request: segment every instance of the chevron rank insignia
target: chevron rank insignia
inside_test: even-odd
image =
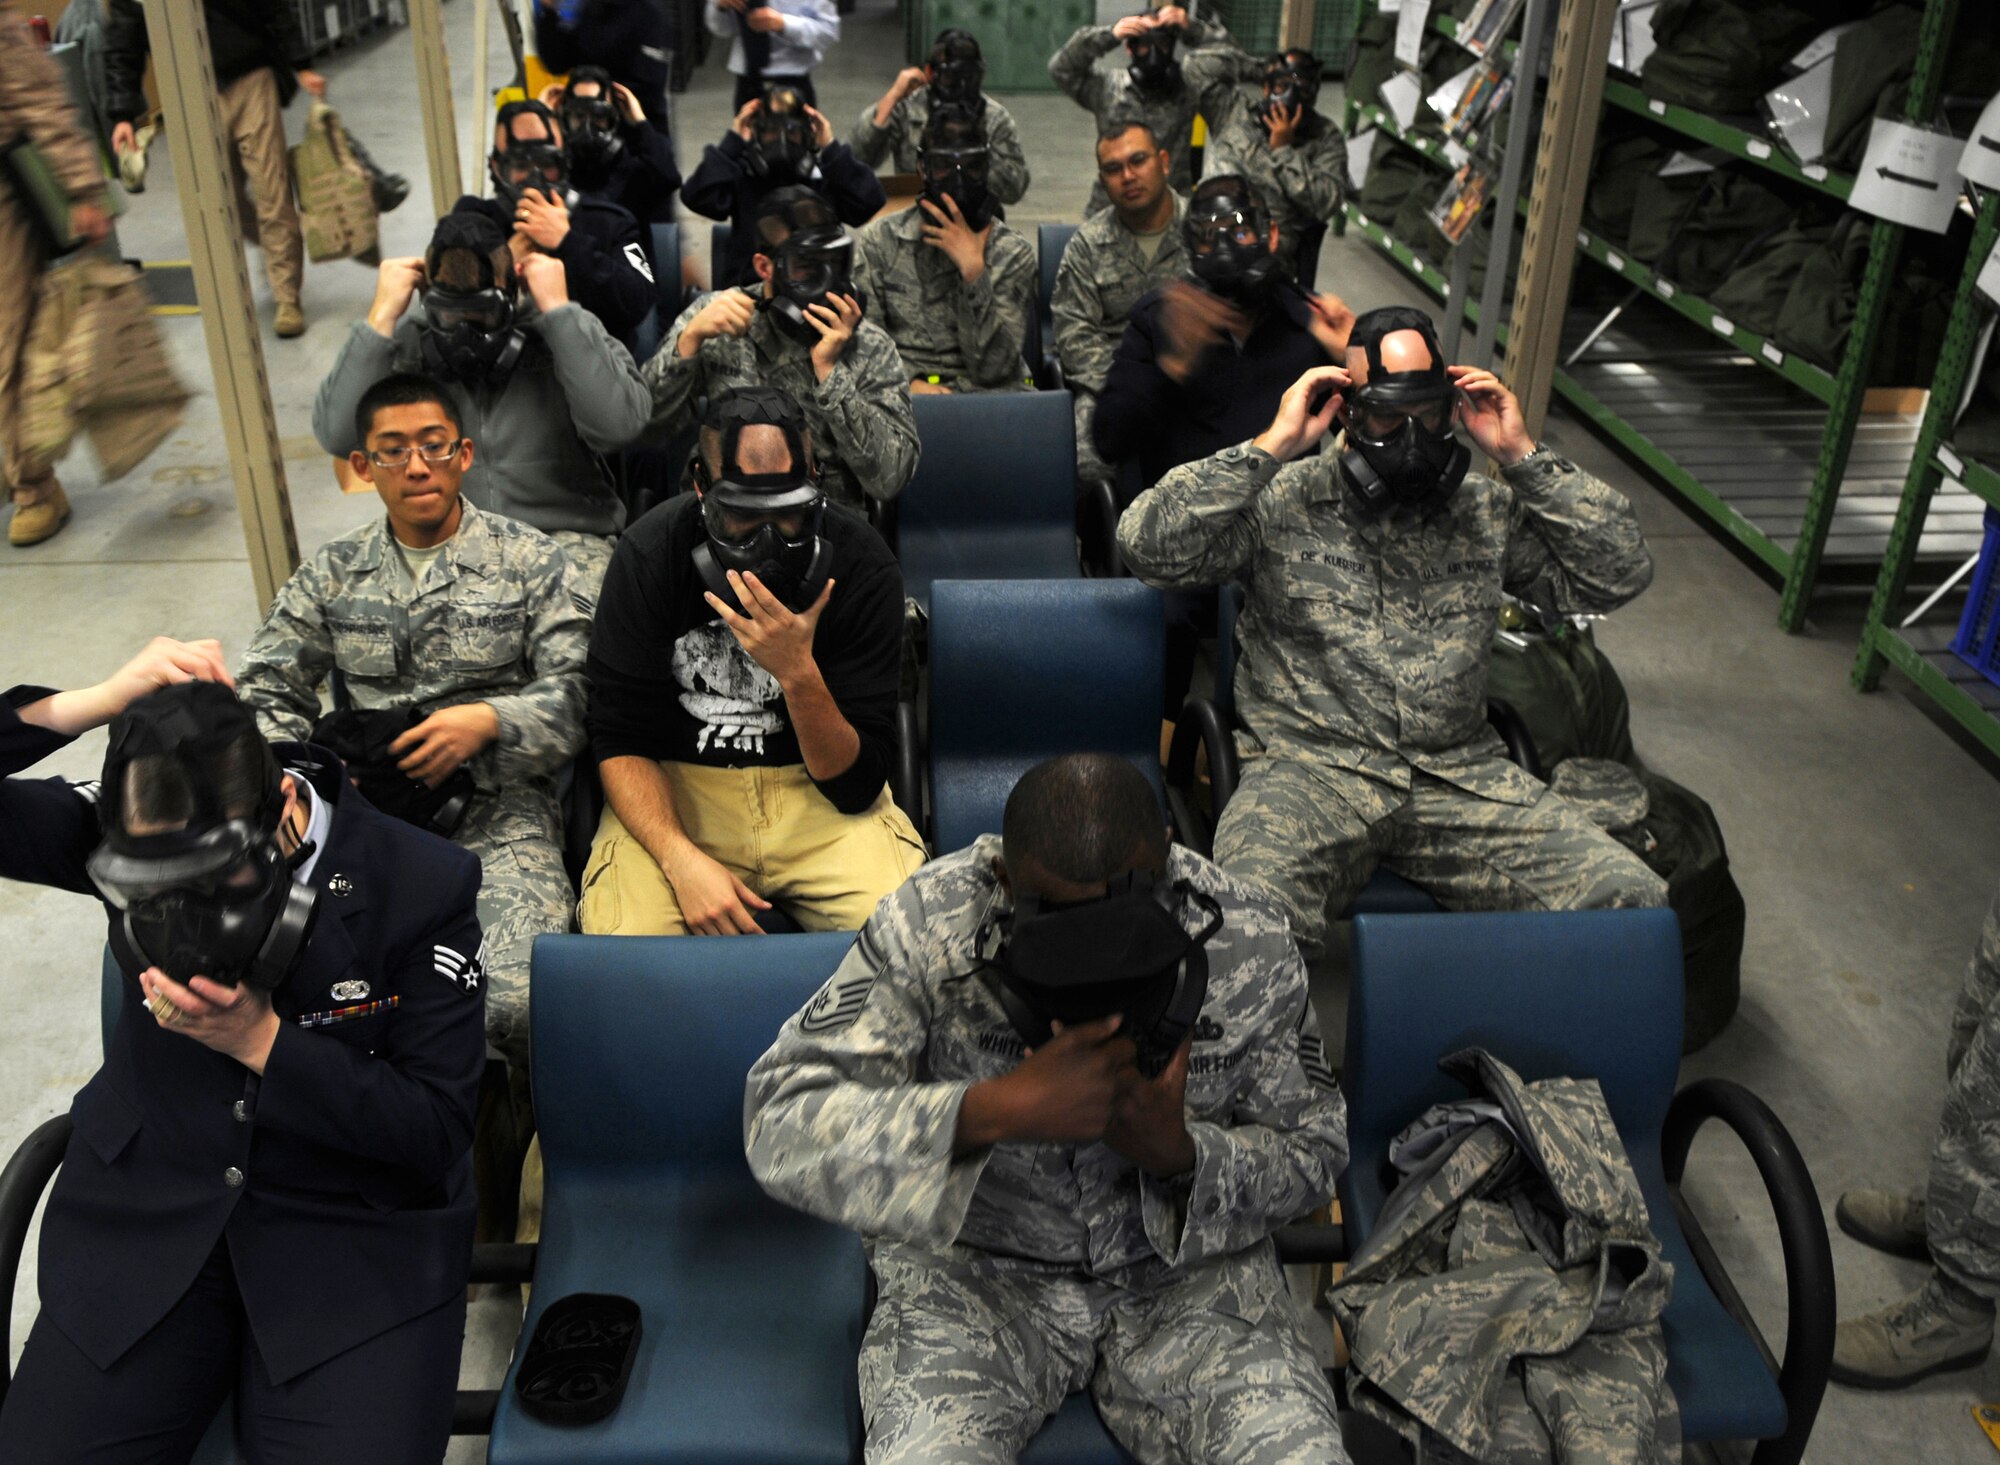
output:
[[[483,971],[484,941],[476,953],[468,957],[452,948],[441,944],[434,946],[434,967],[439,974],[469,994],[479,991]]]
[[[817,1034],[835,1031],[851,1026],[860,1015],[884,963],[865,928],[857,937],[855,949],[863,959],[858,969],[850,970],[846,962],[828,981],[802,1012],[799,1019],[801,1032]]]

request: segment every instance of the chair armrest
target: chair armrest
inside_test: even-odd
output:
[[[1206,856],[1212,851],[1213,821],[1202,819],[1193,799],[1197,751],[1205,752],[1209,773],[1213,819],[1217,820],[1238,782],[1238,764],[1233,738],[1225,716],[1212,700],[1197,697],[1188,699],[1171,735],[1164,779],[1170,812],[1180,842]]]
[[[897,535],[899,518],[897,502],[893,499],[885,500],[867,499],[867,519],[894,555],[898,552]]]
[[[1487,721],[1505,743],[1508,759],[1537,779],[1547,780],[1526,722],[1510,703],[1489,697],[1487,704]]]
[[[1804,1160],[1785,1127],[1769,1107],[1748,1090],[1731,1081],[1711,1078],[1691,1083],[1675,1095],[1667,1114],[1661,1138],[1663,1169],[1670,1187],[1679,1188],[1694,1137],[1706,1120],[1718,1119],[1745,1144],[1772,1203],[1782,1249],[1787,1295],[1787,1328],[1783,1357],[1775,1372],[1788,1415],[1785,1433],[1758,1444],[1752,1465],[1795,1465],[1804,1454],[1829,1377],[1836,1321],[1835,1277],[1821,1203]],[[1712,1258],[1705,1237],[1695,1225],[1688,1238],[1705,1275],[1725,1303],[1735,1294],[1726,1277],[1712,1274],[1703,1254]]]
[[[891,797],[920,832],[925,828],[923,804],[923,748],[916,707],[912,702],[899,701],[897,705],[896,728],[896,758],[892,773]]]
[[[1113,578],[1129,575],[1117,548],[1116,532],[1119,516],[1114,490],[1108,482],[1079,483],[1077,500],[1080,568],[1086,577]]]
[[[1282,1265],[1295,1265],[1347,1261],[1349,1254],[1343,1226],[1337,1223],[1317,1222],[1303,1222],[1282,1226],[1274,1235],[1278,1259]]]
[[[12,1298],[29,1228],[39,1203],[61,1163],[70,1137],[72,1124],[67,1113],[51,1117],[29,1134],[0,1172],[0,1301],[6,1304],[0,1311],[0,1400],[4,1400],[10,1378]]]
[[[474,1245],[469,1281],[473,1283],[505,1283],[526,1284],[532,1280],[537,1246],[533,1243],[490,1243]]]

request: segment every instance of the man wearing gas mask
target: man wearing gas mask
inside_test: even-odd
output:
[[[699,297],[679,317],[642,373],[652,393],[653,435],[668,438],[696,427],[698,402],[732,386],[765,385],[780,388],[802,409],[813,441],[820,482],[829,500],[855,512],[898,495],[915,470],[919,452],[907,370],[892,340],[879,324],[866,318],[852,278],[853,240],[826,201],[810,189],[793,186],[770,193],[759,202],[749,227],[757,289],[724,289]]]
[[[869,1465],[939,1460],[1011,1462],[1070,1393],[1088,1387],[1108,1431],[1140,1461],[1344,1463],[1333,1398],[1287,1293],[1270,1234],[1325,1202],[1347,1158],[1345,1105],[1327,1065],[1301,962],[1278,909],[1252,887],[1168,840],[1157,797],[1136,766],[1106,754],[1075,754],[1030,768],[1007,800],[1001,833],[927,865],[880,906],[826,986],[788,1023],[748,1076],[745,1131],[750,1168],[772,1196],[864,1235],[879,1294],[858,1361]]]
[[[482,212],[453,211],[438,222],[426,257],[384,260],[370,313],[355,325],[314,401],[313,435],[325,451],[343,456],[368,450],[355,425],[366,391],[391,374],[420,372],[448,383],[457,397],[460,431],[480,446],[463,479],[464,498],[484,512],[512,517],[541,530],[562,546],[578,570],[578,592],[593,602],[626,511],[601,468],[599,455],[612,453],[641,436],[649,410],[649,396],[629,353],[594,315],[569,301],[562,261],[532,252],[518,266],[499,225]]]
[[[570,299],[602,321],[613,337],[630,347],[634,331],[654,307],[656,295],[648,238],[632,214],[620,205],[572,186],[570,158],[555,114],[537,100],[505,104],[498,112],[489,169],[494,198],[462,197],[453,210],[482,213],[509,232],[509,246],[517,265],[531,253],[547,254],[563,263]]]
[[[110,721],[102,785],[10,778],[0,784],[0,875],[102,897],[121,979],[120,1008],[101,1068],[73,1099],[71,1137],[41,1225],[41,1309],[0,1412],[0,1459],[22,1461],[185,1460],[230,1395],[249,1459],[363,1460],[435,1465],[449,1441],[474,1221],[469,1149],[485,1048],[477,860],[372,809],[322,748],[267,744],[228,686],[219,643],[160,640],[98,687],[66,692],[16,687],[0,707],[0,767],[11,774]]]
[[[1113,206],[1090,217],[1077,230],[1063,252],[1052,296],[1053,345],[1063,373],[1063,385],[1073,393],[1080,480],[1087,483],[1115,483],[1115,472],[1097,453],[1091,432],[1097,403],[1132,311],[1142,297],[1185,273],[1188,265],[1179,230],[1186,205],[1167,185],[1170,157],[1144,123],[1108,125],[1097,144],[1099,172],[1113,192]]]
[[[571,184],[581,195],[623,208],[642,224],[671,221],[682,180],[667,133],[650,122],[633,91],[612,81],[606,68],[586,64],[572,69],[564,86],[555,89],[554,108],[564,144]],[[654,268],[678,271],[678,261],[654,261]]]
[[[747,386],[717,391],[702,420],[692,494],[678,495],[641,518],[615,555],[589,648],[589,734],[607,802],[583,881],[579,924],[592,934],[759,934],[758,915],[775,906],[808,930],[851,930],[924,859],[921,839],[887,792],[902,642],[903,588],[894,558],[866,521],[826,501],[805,416],[790,395],[771,386]]]
[[[415,375],[389,377],[369,388],[358,409],[357,434],[366,445],[349,462],[381,497],[385,516],[327,542],[282,586],[240,664],[238,689],[266,736],[335,746],[372,743],[373,724],[400,727],[378,760],[354,770],[377,806],[453,840],[479,858],[484,872],[479,904],[490,976],[486,1015],[489,1041],[516,1067],[528,1067],[528,964],[535,935],[568,931],[573,900],[563,861],[556,772],[584,747],[585,660],[591,628],[585,598],[563,549],[536,529],[464,502],[459,488],[478,446],[466,436],[448,392],[437,382]],[[339,711],[322,721],[320,690],[337,672],[344,694]],[[459,785],[462,802],[438,808],[431,791]]]
[[[1489,370],[1445,364],[1429,316],[1401,305],[1370,310],[1354,322],[1344,366],[1303,373],[1260,434],[1171,472],[1124,512],[1118,538],[1129,566],[1151,584],[1185,588],[1241,581],[1248,594],[1237,628],[1236,706],[1246,728],[1242,784],[1221,815],[1213,848],[1222,867],[1263,887],[1284,904],[1308,960],[1323,952],[1330,915],[1345,908],[1379,863],[1426,889],[1447,909],[1563,909],[1664,905],[1665,883],[1575,806],[1508,761],[1485,716],[1489,656],[1503,591],[1557,614],[1611,612],[1647,588],[1654,568],[1632,506],[1616,491],[1529,438],[1515,398]],[[1453,434],[1455,424],[1503,468],[1498,481],[1470,471],[1472,454]],[[1333,452],[1304,458],[1338,421],[1345,429]]]
[[[1081,26],[1049,62],[1049,71],[1058,88],[1094,115],[1101,132],[1115,122],[1144,122],[1171,157],[1171,186],[1183,195],[1192,188],[1193,123],[1196,115],[1220,119],[1234,103],[1236,82],[1255,78],[1257,64],[1214,23],[1191,19],[1180,5],[1168,5],[1122,18],[1113,26]],[[1099,69],[1097,60],[1123,44],[1131,63],[1122,73]],[[1086,217],[1110,205],[1110,195],[1101,176],[1094,184],[1085,206]]]
[[[705,148],[702,160],[683,188],[682,201],[698,215],[731,222],[731,235],[722,257],[711,261],[715,285],[753,284],[754,218],[762,201],[778,189],[804,185],[829,202],[839,222],[854,228],[874,217],[887,202],[880,180],[846,145],[835,140],[830,122],[792,85],[773,85],[760,97],[743,104],[722,142]]]
[[[852,134],[852,150],[867,165],[878,168],[891,158],[897,173],[919,173],[922,135],[934,107],[948,104],[964,108],[978,117],[987,138],[991,190],[1004,205],[1018,203],[1031,179],[1014,120],[1002,104],[981,92],[986,69],[978,41],[969,31],[954,26],[939,33],[925,66],[905,68],[878,102],[863,110]]]
[[[1316,109],[1322,65],[1309,51],[1293,49],[1267,57],[1260,65],[1262,97],[1253,104],[1233,95],[1227,116],[1215,120],[1204,164],[1208,174],[1237,173],[1249,179],[1279,231],[1276,255],[1281,269],[1289,278],[1298,278],[1301,230],[1329,222],[1339,213],[1345,185],[1346,159],[1344,139],[1338,127]]]
[[[910,375],[913,394],[1029,389],[1031,384],[1023,353],[1028,323],[1036,306],[1038,269],[1035,245],[996,216],[997,200],[989,185],[989,150],[976,113],[954,106],[940,106],[932,112],[923,137],[924,191],[913,208],[881,217],[860,231],[856,246],[856,281],[897,348]]]

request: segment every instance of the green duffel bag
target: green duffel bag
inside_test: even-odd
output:
[[[1703,297],[1724,282],[1737,262],[1785,227],[1797,212],[1794,203],[1748,176],[1721,168],[1706,176],[1707,182],[1662,248],[1650,255],[1642,254],[1642,236],[1646,249],[1653,246],[1653,228],[1643,215],[1648,193],[1641,188],[1641,210],[1635,212],[1631,253],[1636,257],[1650,260],[1658,274]]]
[[[1838,211],[1825,206],[1814,207],[1748,250],[1707,297],[1712,305],[1741,327],[1764,336],[1774,336],[1793,281],[1808,261],[1827,247]]]
[[[1641,67],[1641,88],[1647,96],[1712,114],[1753,113],[1763,94],[1784,77],[1788,60],[1824,28],[1869,10],[1868,0],[1820,0],[1806,9],[1766,0],[1664,0],[1652,13],[1656,47]]]
[[[1837,41],[1832,62],[1831,97],[1826,119],[1824,160],[1849,171],[1859,164],[1874,118],[1885,101],[1905,89],[1917,56],[1920,13],[1900,5],[1888,5],[1843,33]]]
[[[1871,219],[1849,210],[1835,223],[1825,243],[1802,260],[1792,280],[1771,335],[1783,348],[1831,371],[1837,371],[1852,321],[1871,238]]]
[[[1373,13],[1359,23],[1352,43],[1345,84],[1347,100],[1359,105],[1380,105],[1380,87],[1394,75],[1399,66],[1392,52],[1398,17],[1393,13]]]
[[[1638,193],[1642,182],[1651,179],[1672,154],[1671,146],[1647,131],[1601,136],[1586,193],[1583,215],[1584,228],[1623,248],[1630,239]],[[1621,115],[1607,108],[1604,117],[1607,132]]]
[[[1525,647],[1506,639],[1495,639],[1490,660],[1488,696],[1507,703],[1521,716],[1547,771],[1570,757],[1600,758],[1628,764],[1636,760],[1629,728],[1629,700],[1619,677],[1588,631],[1565,626],[1556,635],[1524,634]]]
[[[1944,236],[1906,230],[1868,377],[1869,385],[1912,386],[1926,385],[1933,375],[1969,233],[1969,222],[1960,214]],[[1872,237],[1872,220],[1851,210],[1838,219],[1825,246],[1805,259],[1794,276],[1772,335],[1779,345],[1831,371],[1837,371],[1846,350]]]
[[[2000,358],[1989,352],[1986,368],[1976,385],[1971,399],[1949,435],[1952,444],[1959,452],[1988,464],[2000,464]]]
[[[1430,213],[1452,178],[1451,172],[1426,163],[1424,176],[1410,188],[1389,227],[1392,233],[1422,258],[1440,269],[1449,269],[1451,246],[1431,221]]]

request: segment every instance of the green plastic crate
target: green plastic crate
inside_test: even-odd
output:
[[[909,64],[922,65],[935,34],[947,27],[960,25],[979,39],[986,66],[985,88],[995,92],[1055,90],[1047,64],[1078,27],[1094,22],[1094,0],[904,0]]]

